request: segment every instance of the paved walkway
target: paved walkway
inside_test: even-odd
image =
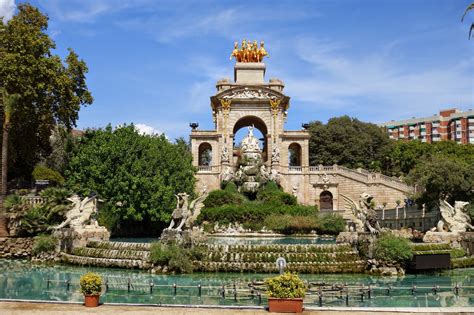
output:
[[[225,308],[197,308],[175,307],[142,306],[120,305],[102,305],[96,308],[87,308],[79,304],[65,303],[43,303],[21,302],[0,302],[0,314],[4,315],[43,314],[49,315],[68,314],[99,314],[104,315],[111,314],[115,315],[122,314],[135,314],[139,315],[146,314],[156,314],[179,315],[189,314],[214,315],[229,315],[233,314],[248,315],[257,315],[268,314],[268,312],[262,308],[251,309]],[[370,308],[341,308],[333,309],[323,308],[319,309],[305,310],[302,314],[307,315],[325,314],[323,315],[335,315],[348,314],[352,315],[375,314],[391,315],[410,314],[474,314],[474,308],[402,308],[396,309]]]

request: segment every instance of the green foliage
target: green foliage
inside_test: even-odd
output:
[[[41,235],[36,238],[35,237],[34,243],[32,248],[32,252],[34,255],[38,255],[42,253],[49,253],[54,252],[57,244],[57,240],[54,236],[50,235]]]
[[[297,198],[290,194],[284,192],[279,188],[275,182],[270,181],[257,192],[256,200],[265,203],[285,205],[297,205]]]
[[[81,276],[80,280],[80,284],[81,292],[85,295],[99,295],[101,292],[102,280],[101,276],[95,273],[90,272]]]
[[[34,180],[47,180],[52,184],[58,184],[62,185],[63,184],[65,180],[64,179],[60,173],[54,170],[42,165],[37,165],[34,169],[32,173]]]
[[[217,222],[220,224],[241,223],[252,223],[256,224],[256,229],[261,228],[265,218],[271,215],[276,215],[305,216],[309,216],[315,214],[315,208],[311,206],[293,205],[276,205],[267,203],[251,202],[247,202],[240,205],[224,205],[219,207],[209,208],[206,207],[202,209],[200,214],[197,219],[198,223],[206,222],[213,224]]]
[[[352,168],[361,167],[373,170],[380,170],[384,162],[384,157],[390,148],[391,142],[386,132],[381,128],[374,124],[362,122],[356,119],[346,116],[331,118],[326,125],[316,121],[310,123],[309,131],[311,136],[309,145],[310,165],[330,165],[337,164]]]
[[[189,273],[193,271],[192,260],[198,260],[202,259],[203,252],[199,247],[185,248],[177,244],[164,244],[160,242],[156,242],[151,245],[150,252],[150,261],[156,265],[167,266],[169,271],[173,272],[184,273]]]
[[[238,189],[236,184],[233,182],[229,182],[225,185],[224,190],[226,191],[234,193],[238,193]]]
[[[0,23],[0,81],[9,95],[19,94],[18,105],[11,110],[11,126],[9,134],[9,162],[10,173],[15,178],[24,178],[29,179],[34,166],[43,157],[48,156],[51,150],[49,137],[55,125],[59,124],[70,130],[76,123],[81,105],[91,104],[93,100],[91,95],[86,86],[85,75],[88,71],[86,65],[71,48],[64,61],[57,55],[52,54],[56,47],[54,41],[47,35],[48,18],[36,8],[27,3],[19,3],[17,14],[5,24]]]
[[[48,198],[46,203],[40,205],[34,206],[23,204],[17,206],[13,206],[10,210],[10,212],[14,213],[14,220],[19,221],[18,228],[18,235],[36,235],[40,233],[46,232],[52,227],[61,223],[64,219],[65,214],[71,206],[69,202],[66,198],[70,195],[69,191],[63,188],[48,188],[42,191],[41,196],[45,198]]]
[[[302,216],[280,215],[270,215],[265,218],[264,224],[266,228],[276,232],[284,234],[308,233],[315,231],[319,234],[325,234],[336,235],[343,231],[346,225],[345,221],[341,216],[332,214],[318,215],[313,214],[311,215]]]
[[[275,232],[284,234],[309,233],[318,229],[318,217],[314,215],[306,216],[277,215],[271,215],[265,218],[264,224],[266,228]]]
[[[474,201],[474,163],[469,163],[459,158],[451,158],[444,156],[439,156],[424,159],[424,163],[420,163],[413,168],[408,175],[407,182],[421,188],[415,197],[419,204],[426,203],[429,209],[437,205],[440,199],[446,199],[452,204],[455,200]]]
[[[403,266],[409,262],[413,255],[412,247],[410,245],[410,241],[404,238],[400,237],[396,237],[389,234],[385,234],[378,238],[375,247],[374,254],[374,258],[380,261],[390,264],[402,265]]]
[[[205,206],[210,208],[215,207],[219,207],[225,205],[240,205],[245,202],[246,198],[242,195],[237,192],[233,192],[231,188],[229,189],[226,188],[225,190],[217,190],[211,191],[203,202]]]
[[[176,201],[174,194],[181,192],[186,192],[192,196],[195,181],[192,157],[185,142],[179,139],[176,143],[170,143],[164,135],[143,135],[138,133],[133,125],[125,126],[114,129],[109,125],[104,129],[90,130],[80,139],[71,157],[68,167],[65,172],[67,179],[66,185],[73,190],[86,195],[95,191],[107,204],[107,214],[112,216],[111,222],[118,225],[112,227],[112,233],[119,229],[118,222],[126,223],[148,222],[166,224],[169,220]]]
[[[18,194],[15,194],[7,196],[4,202],[4,208],[8,210],[16,206],[18,206],[22,204],[22,200],[21,196],[17,195]]]
[[[275,277],[266,279],[265,283],[267,286],[267,293],[269,297],[282,298],[304,298],[306,291],[306,286],[304,282],[299,278],[297,274],[287,272]]]
[[[317,229],[319,234],[325,234],[336,235],[343,231],[344,231],[345,227],[346,227],[346,223],[342,216],[334,214],[325,214],[321,216],[320,217],[319,224]]]

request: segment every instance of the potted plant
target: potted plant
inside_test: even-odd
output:
[[[269,312],[276,312],[299,313],[303,312],[303,301],[306,291],[306,284],[299,278],[297,274],[285,272],[287,273],[271,278],[265,280],[265,284],[267,285],[267,289],[269,308]]]
[[[80,281],[81,292],[84,294],[85,299],[85,303],[84,303],[86,307],[97,307],[99,303],[100,294],[101,292],[102,280],[101,276],[95,273],[90,272],[81,276]]]

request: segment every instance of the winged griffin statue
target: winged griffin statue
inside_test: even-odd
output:
[[[196,198],[189,205],[189,195],[185,192],[175,195],[177,199],[177,204],[176,208],[172,211],[172,219],[170,224],[167,230],[171,230],[182,231],[183,227],[186,228],[190,228],[195,221],[201,210],[203,206],[203,202],[207,195],[207,191],[205,188],[200,197]]]
[[[449,204],[446,200],[440,200],[440,208],[441,218],[438,223],[436,228],[432,229],[439,232],[447,231],[452,232],[465,232],[469,229],[474,230],[474,227],[470,224],[471,221],[469,215],[465,213],[466,210],[470,202],[455,201],[454,207]]]
[[[371,204],[373,197],[369,194],[365,192],[360,195],[359,202],[357,203],[349,197],[342,194],[341,195],[344,201],[344,207],[347,212],[350,213],[350,217],[355,226],[356,232],[369,232],[374,235],[378,235],[381,230],[375,210],[372,209]]]
[[[66,220],[57,226],[52,229],[57,230],[65,227],[69,227],[73,228],[77,227],[94,226],[98,226],[95,216],[97,213],[97,196],[93,196],[87,197],[82,200],[79,196],[74,195],[67,199],[72,202],[74,207],[66,213]]]

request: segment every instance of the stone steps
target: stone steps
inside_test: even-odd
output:
[[[136,259],[127,259],[105,258],[88,257],[82,256],[78,256],[64,253],[60,256],[63,262],[77,265],[88,266],[109,267],[132,268],[146,269],[150,267],[149,263],[145,261]]]
[[[236,262],[240,263],[251,262],[265,262],[274,263],[278,257],[284,257],[287,262],[299,262],[316,263],[329,262],[352,261],[360,259],[356,251],[342,251],[344,252],[324,253],[286,253],[282,252],[278,253],[274,252],[254,253],[248,252],[209,252],[207,256],[205,256],[205,260],[209,261],[224,262]]]
[[[98,248],[81,247],[73,249],[73,253],[75,256],[79,256],[99,258],[108,258],[125,259],[144,260],[148,260],[150,253],[149,251],[128,250],[124,250],[106,249]]]
[[[90,248],[107,249],[120,250],[143,251],[149,251],[151,247],[151,243],[141,243],[121,242],[99,241],[89,241],[86,247]]]

